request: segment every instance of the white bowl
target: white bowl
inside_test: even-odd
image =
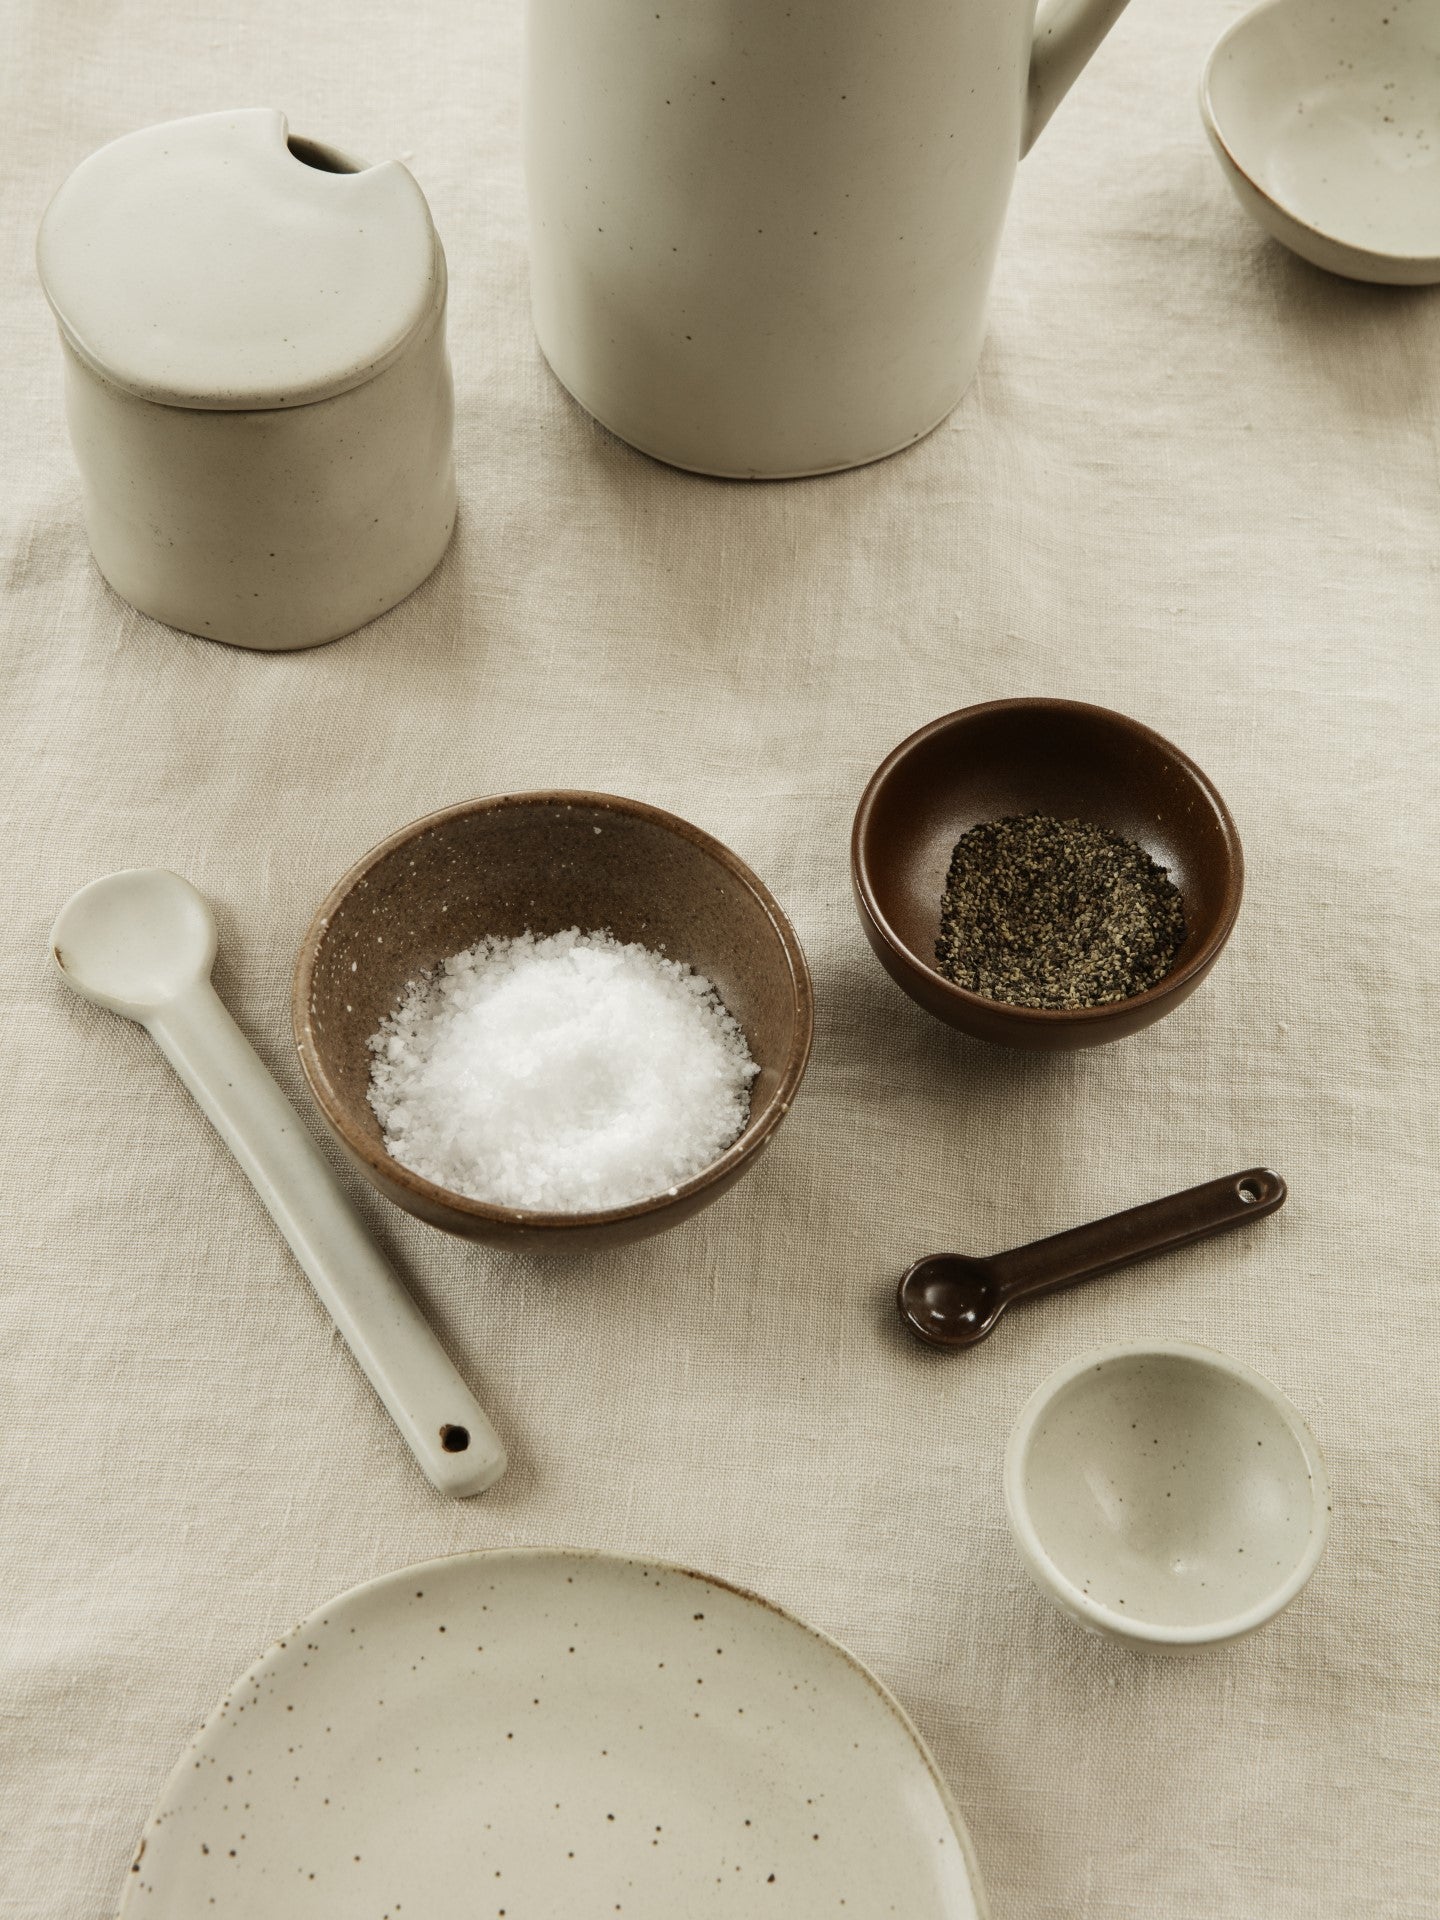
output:
[[[1043,1592],[1085,1629],[1157,1651],[1193,1650],[1236,1640],[1263,1626],[1295,1598],[1314,1570],[1326,1541],[1329,1509],[1328,1477],[1316,1442],[1292,1403],[1264,1376],[1210,1349],[1179,1342],[1119,1344],[1083,1355],[1047,1379],[1025,1406],[1007,1447],[1004,1482],[1009,1521],[1028,1569]]]
[[[1271,0],[1233,25],[1213,48],[1201,84],[1201,108],[1207,132],[1238,200],[1264,229],[1311,263],[1348,278],[1414,286],[1440,281],[1440,9],[1408,0]]]

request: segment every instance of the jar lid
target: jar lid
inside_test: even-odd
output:
[[[206,410],[289,408],[322,400],[361,384],[394,360],[444,296],[444,259],[422,191],[406,167],[394,161],[368,168],[312,141],[289,138],[285,115],[265,108],[196,116],[139,131],[113,142],[82,162],[52,200],[39,230],[38,261],[42,283],[69,346],[103,378],[148,401]]]

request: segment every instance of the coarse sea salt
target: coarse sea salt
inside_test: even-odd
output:
[[[544,937],[486,938],[415,981],[369,1043],[373,1056],[369,1096],[392,1158],[436,1184],[469,1197],[524,1211],[587,1212],[623,1206],[667,1192],[703,1170],[739,1136],[749,1117],[751,1083],[758,1072],[742,1031],[708,979],[638,943],[620,943],[607,931],[573,930]]]

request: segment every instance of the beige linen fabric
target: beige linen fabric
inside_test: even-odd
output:
[[[974,1834],[997,1920],[1431,1920],[1440,1898],[1437,1186],[1435,643],[1440,620],[1440,297],[1330,280],[1264,241],[1234,205],[1204,144],[1194,97],[1204,51],[1238,6],[1138,0],[1020,172],[978,384],[938,433],[896,461],[821,482],[745,487],[668,472],[597,430],[548,376],[529,332],[518,124],[519,0],[390,7],[11,0],[4,79],[5,645],[4,1209],[0,1442],[0,1915],[109,1915],[141,1824],[184,1740],[237,1672],[307,1609],[374,1572],[462,1548],[559,1541],[667,1556],[757,1587],[845,1641],[891,1685],[933,1746]],[[369,844],[414,815],[473,794],[549,783],[614,789],[679,811],[737,848],[791,911],[817,979],[818,1038],[802,1098],[760,1167],[699,1221],[638,1249],[550,1265],[458,1245],[357,1193],[514,1450],[509,1478],[478,1502],[447,1504],[425,1486],[243,1180],[142,1034],[71,999],[49,971],[46,931],[71,889],[112,867],[158,862],[184,872],[217,904],[220,991],[284,1085],[305,1105],[287,1031],[288,978],[299,933],[324,890]],[[327,651],[262,658],[175,635],[118,603],[89,564],[62,417],[59,355],[30,260],[48,194],[99,143],[146,122],[238,103],[281,105],[297,130],[414,167],[450,253],[462,517],[448,559],[409,603]],[[1209,986],[1159,1029],[1111,1050],[1049,1059],[994,1054],[938,1029],[895,991],[865,949],[847,890],[847,828],[868,771],[908,730],[967,701],[1032,691],[1113,703],[1183,744],[1231,800],[1250,870],[1240,926]],[[1269,1631],[1221,1656],[1167,1663],[1091,1643],[1032,1591],[1007,1538],[999,1483],[1003,1439],[1031,1388],[1087,1345],[1146,1334],[1208,1341],[1272,1374],[1313,1421],[1336,1482],[1334,1538],[1311,1588]],[[888,1298],[898,1269],[935,1244],[988,1250],[1263,1159],[1289,1176],[1292,1202],[1266,1226],[1017,1315],[974,1357],[947,1362],[901,1337]]]

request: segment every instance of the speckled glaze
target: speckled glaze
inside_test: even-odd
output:
[[[968,1834],[922,1742],[891,1695],[841,1647],[756,1596],[672,1566],[573,1551],[524,1549],[463,1555],[392,1573],[335,1599],[281,1640],[230,1691],[177,1764],[141,1839],[120,1906],[124,1920],[296,1920],[540,1920],[620,1914],[632,1920],[750,1920],[766,1912],[792,1920],[854,1915],[857,1920],[981,1920],[985,1910]]]
[[[1212,144],[1237,199],[1264,229],[1300,256],[1333,273],[1363,281],[1407,285],[1440,283],[1440,11],[1431,0],[1274,0],[1239,20],[1220,38],[1207,63],[1201,89],[1202,116]]]
[[[983,703],[940,717],[900,743],[873,774],[856,810],[851,840],[851,885],[866,938],[886,971],[910,998],[941,1021],[988,1043],[1032,1050],[1065,1050],[1107,1043],[1137,1033],[1179,1006],[1207,978],[1231,933],[1242,901],[1244,865],[1239,833],[1223,799],[1205,773],[1179,748],[1129,716],[1085,703],[1051,698],[1020,698]],[[979,822],[1034,812],[1089,820],[1138,842],[1169,872],[1183,899],[1187,933],[1168,974],[1144,993],[1102,1006],[1063,1010],[1012,1006],[971,992],[942,976],[934,960],[942,897],[954,842]]]
[[[1315,1570],[1327,1539],[1330,1496],[1323,1458],[1303,1418],[1279,1389],[1257,1372],[1213,1350],[1180,1341],[1109,1346],[1079,1357],[1048,1378],[1026,1404],[1007,1447],[1003,1482],[1010,1525],[1026,1566],[1043,1593],[1081,1626],[1094,1634],[1158,1652],[1187,1652],[1234,1642],[1266,1624],[1295,1598]]]
[[[206,637],[265,651],[310,647],[342,636],[402,600],[439,563],[454,524],[453,395],[445,341],[446,261],[417,182],[398,161],[368,168],[314,142],[289,138],[282,113],[253,109],[182,120],[129,135],[89,157],[60,189],[41,224],[39,273],[61,330],[70,429],[83,484],[87,528],[98,567],[118,593],[153,618]]]
[[[987,293],[1017,163],[1124,5],[1126,0],[1045,0],[1037,15],[1035,0],[770,0],[529,0],[525,113],[533,310],[540,346],[561,381],[601,422],[642,451],[679,466],[732,477],[781,477],[851,467],[911,445],[949,413],[973,378],[982,342]]]
[[[387,1198],[431,1224],[465,1237],[530,1248],[617,1245],[670,1228],[719,1198],[754,1163],[793,1103],[808,1062],[813,1026],[813,994],[806,957],[785,914],[757,877],[733,852],[692,824],[643,803],[605,794],[553,791],[487,797],[414,821],[376,847],[336,884],[301,941],[293,985],[292,1024],[301,1065],[323,1117],[358,1168]],[[548,1213],[501,1208],[439,1187],[390,1157],[367,1097],[371,1060],[368,1043],[412,979],[486,936],[549,935],[575,926],[646,944],[708,977],[742,1028],[759,1073],[752,1087],[750,1117],[738,1139],[709,1167],[666,1194],[604,1212]]]

